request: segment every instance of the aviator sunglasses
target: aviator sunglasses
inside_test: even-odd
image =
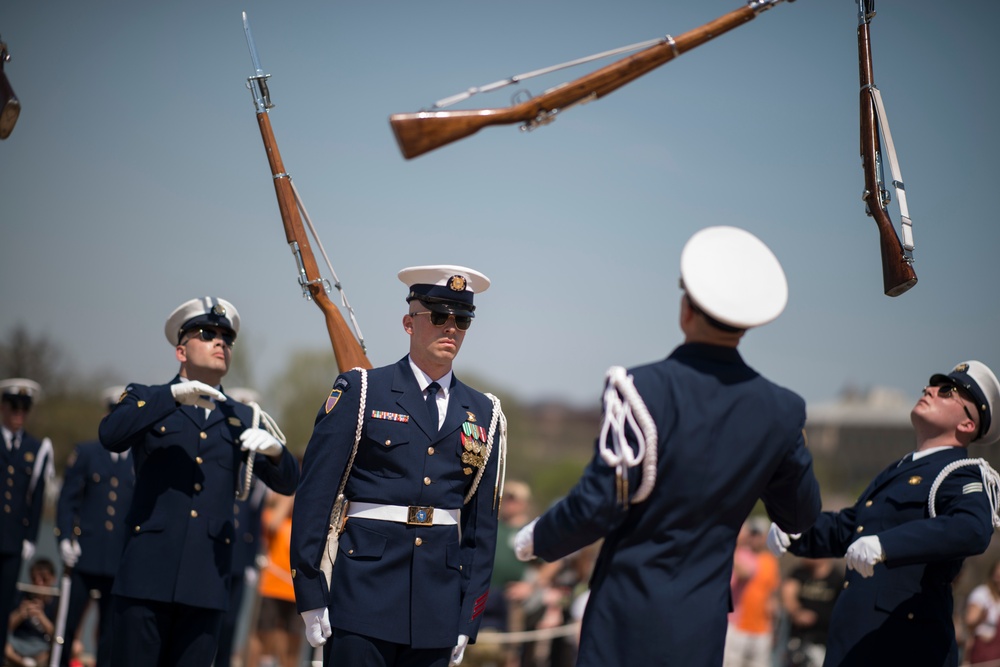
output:
[[[196,335],[193,330],[185,333],[190,337],[197,335],[202,341],[209,342],[214,341],[217,337],[221,337],[222,342],[228,347],[232,348],[235,344],[235,335],[231,333],[217,331],[209,329],[198,329]]]
[[[960,400],[961,396],[958,386],[951,384],[941,383],[943,384],[932,385],[937,388],[937,395],[943,398],[947,398],[954,395],[959,402],[969,419],[975,421],[975,420],[965,404]]]
[[[425,315],[429,315],[431,324],[436,327],[442,327],[448,321],[449,317],[454,317],[456,326],[460,330],[468,330],[472,322],[472,317],[467,315],[453,315],[431,311],[422,311],[420,312],[411,312],[409,316]]]

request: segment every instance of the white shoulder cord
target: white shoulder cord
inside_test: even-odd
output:
[[[506,458],[507,450],[507,420],[501,408],[501,403],[495,395],[487,393],[486,397],[490,399],[493,405],[493,410],[487,438],[486,451],[483,464],[479,469],[471,487],[464,500],[463,504],[467,504],[476,492],[486,469],[486,465],[493,450],[494,438],[498,424],[500,428],[497,476],[494,489],[493,509],[498,509],[498,503],[501,501],[505,479]]]
[[[876,86],[872,85],[868,87],[875,104],[882,135],[886,145],[886,154],[888,159],[893,185],[897,193],[901,219],[901,243],[908,261],[912,261],[912,252],[914,248],[912,228],[912,221],[909,217],[904,184],[902,179],[885,109],[880,92]]]
[[[260,428],[263,422],[263,428],[276,438],[282,445],[286,445],[286,438],[279,428],[276,422],[269,414],[262,410],[258,403],[251,401],[244,403],[253,409],[253,415],[251,424],[251,428]],[[246,500],[251,490],[254,462],[255,457],[251,454],[247,458],[243,483],[242,488],[237,490],[236,495],[237,499],[241,501]]]
[[[343,517],[343,513],[347,504],[344,495],[347,483],[358,449],[362,433],[366,408],[367,386],[367,370],[356,366],[353,370],[359,371],[361,378],[359,405],[355,438],[350,456],[339,486],[329,520],[328,532],[320,562],[320,570],[325,576],[328,587],[332,579],[332,571],[336,556]]]
[[[641,502],[647,498],[656,482],[658,436],[656,426],[631,378],[623,367],[615,366],[607,370],[604,397],[604,414],[599,441],[600,454],[605,463],[616,468],[620,499],[624,505]],[[643,465],[641,482],[633,497],[629,500],[627,488],[627,469],[639,465]],[[631,429],[638,437],[637,449],[634,453],[628,444],[626,429]]]
[[[44,477],[47,483],[54,478],[54,462],[53,464],[54,450],[51,440],[46,436],[42,441],[36,456],[27,492],[27,501],[30,504],[35,489],[40,478]]]
[[[951,463],[945,467],[938,475],[932,485],[929,495],[928,503],[929,507],[929,514],[932,518],[936,516],[935,500],[938,489],[945,478],[957,468],[965,466],[978,466],[983,476],[983,486],[990,505],[993,528],[1000,528],[1000,507],[998,503],[1000,499],[1000,475],[984,458],[968,458]]]

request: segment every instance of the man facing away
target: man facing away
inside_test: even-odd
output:
[[[772,518],[802,530],[810,526],[820,511],[819,491],[803,436],[805,406],[800,396],[769,381],[746,364],[736,349],[747,329],[767,323],[781,314],[787,300],[787,285],[780,264],[769,248],[749,232],[733,227],[709,227],[693,235],[681,253],[680,325],[685,341],[664,360],[627,371],[612,368],[606,388],[604,422],[594,458],[566,497],[518,533],[515,547],[520,558],[557,559],[601,538],[605,538],[591,580],[591,591],[582,622],[578,666],[650,665],[721,666],[730,607],[730,581],[737,534],[759,498]],[[639,428],[623,429],[634,420]]]
[[[486,603],[495,552],[502,452],[490,446],[488,433],[500,403],[457,380],[451,369],[475,314],[474,297],[488,289],[490,281],[479,272],[461,266],[435,265],[400,270],[399,279],[410,288],[402,327],[410,338],[409,353],[396,363],[362,373],[357,369],[339,375],[318,417],[306,452],[293,510],[291,560],[296,603],[306,625],[306,637],[312,646],[324,645],[324,664],[377,666],[440,667],[461,662],[466,642],[475,640]],[[349,471],[344,494],[349,504],[329,585],[321,568],[331,515],[345,470]]]
[[[988,548],[997,519],[996,495],[1000,487],[1000,477],[983,459],[968,459],[968,446],[973,443],[990,444],[1000,441],[1000,421],[994,413],[1000,402],[1000,383],[989,368],[977,360],[959,363],[948,374],[933,374],[910,413],[916,441],[915,451],[892,463],[873,480],[854,505],[837,512],[824,512],[811,529],[796,536],[796,530],[777,519],[769,534],[769,546],[777,556],[787,550],[802,557],[845,557],[848,570],[844,586],[831,615],[825,666],[888,665],[954,666],[959,662],[953,618],[952,584],[966,557],[982,553]]]
[[[159,666],[209,667],[215,658],[223,615],[228,605],[235,533],[233,501],[242,481],[241,464],[253,456],[254,473],[275,492],[291,494],[298,479],[298,462],[268,430],[252,428],[253,412],[249,406],[227,398],[220,385],[230,366],[232,351],[241,321],[233,304],[213,296],[187,301],[169,315],[164,330],[180,364],[179,374],[168,384],[149,386],[131,383],[98,430],[103,447],[115,452],[131,451],[136,477],[133,501],[127,517],[128,535],[114,585],[112,667]]]

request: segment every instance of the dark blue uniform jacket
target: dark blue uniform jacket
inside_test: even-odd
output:
[[[953,462],[967,458],[967,449],[955,446],[912,461],[892,464],[876,477],[854,505],[839,512],[824,512],[813,527],[791,543],[790,552],[807,557],[843,557],[851,543],[862,536],[877,535],[887,558],[884,563],[875,565],[873,577],[866,578],[848,569],[845,588],[833,608],[825,666],[878,665],[956,665],[958,660],[953,618],[952,583],[961,568],[964,558],[987,550],[993,531],[990,505],[982,485],[983,479],[978,467],[959,467],[947,476],[936,493],[936,518],[930,518],[928,506],[929,492],[940,471]]]
[[[117,462],[113,460],[112,453],[104,449],[98,440],[77,445],[69,461],[57,505],[56,520],[56,540],[75,539],[79,544],[82,553],[74,568],[83,573],[113,578],[117,571],[126,536],[125,519],[131,504],[135,479],[132,456],[119,457]]]
[[[0,476],[3,486],[3,510],[0,516],[0,554],[20,556],[24,539],[36,544],[44,502],[47,475],[44,470],[45,462],[38,463],[39,456],[51,456],[51,449],[48,454],[42,451],[42,442],[24,431],[18,449],[8,452],[0,436]],[[33,488],[31,481],[37,465],[43,465],[42,473],[38,475]]]
[[[820,511],[820,495],[803,435],[805,404],[799,396],[766,380],[745,364],[736,349],[697,344],[680,345],[666,360],[629,371],[658,429],[657,485],[645,501],[625,508],[617,500],[615,471],[596,454],[570,494],[542,516],[534,528],[535,554],[549,562],[605,537],[591,581],[591,591],[583,621],[578,665],[606,667],[616,665],[682,665],[686,667],[721,666],[728,614],[731,609],[730,580],[737,533],[759,498],[774,521],[793,533],[809,528]],[[640,467],[632,469],[631,491],[638,487]]]
[[[302,476],[293,510],[291,560],[298,611],[329,607],[332,627],[417,648],[442,648],[454,646],[460,633],[475,639],[488,592],[496,544],[497,516],[493,506],[498,454],[495,448],[488,461],[479,489],[466,506],[463,501],[477,470],[462,463],[462,433],[466,423],[488,430],[494,406],[486,396],[454,379],[446,417],[440,432],[432,426],[423,397],[406,356],[395,365],[369,370],[363,434],[345,493],[349,500],[404,506],[423,506],[461,510],[460,526],[417,526],[371,519],[349,518],[340,540],[330,593],[319,567],[335,496],[354,442],[359,410],[360,376],[355,370],[341,375],[334,386],[343,393],[331,411],[320,410],[303,462]]]
[[[218,403],[206,419],[202,408],[177,405],[168,385],[148,386],[131,384],[125,396],[101,422],[99,434],[103,447],[118,452],[131,448],[136,474],[133,502],[127,518],[128,536],[113,591],[116,595],[221,610],[227,609],[229,577],[232,568],[235,533],[233,508],[241,465],[247,454],[240,449],[239,435],[252,424],[252,408],[232,399]],[[292,454],[286,449],[277,465],[261,454],[255,456],[254,473],[275,492],[293,494],[298,478],[298,465]]]

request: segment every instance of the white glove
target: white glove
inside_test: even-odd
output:
[[[263,454],[269,456],[276,456],[281,454],[283,447],[281,443],[272,435],[266,430],[259,428],[248,428],[241,434],[240,439],[242,444],[241,449],[246,451]]]
[[[856,570],[862,577],[867,578],[872,576],[874,572],[874,566],[886,558],[878,536],[873,535],[860,538],[851,544],[846,553],[845,558],[848,569]]]
[[[171,384],[171,392],[176,402],[185,405],[192,405],[211,410],[215,408],[215,404],[211,399],[218,401],[225,401],[226,397],[223,393],[208,385],[199,381],[189,381]]]
[[[64,539],[59,541],[59,549],[62,561],[68,567],[74,567],[78,561],[81,554],[81,547],[77,541],[68,539]]]
[[[253,588],[257,584],[259,577],[259,571],[254,566],[247,566],[244,571],[244,579],[245,585],[249,588]]]
[[[538,519],[536,518],[519,530],[515,537],[514,544],[514,549],[516,557],[521,561],[531,561],[534,557],[534,543],[533,539],[534,527]]]
[[[305,624],[305,635],[308,642],[313,648],[317,648],[325,644],[327,639],[332,635],[329,619],[328,608],[324,608],[311,610],[300,613]]]
[[[461,663],[464,657],[464,651],[468,643],[469,639],[468,635],[460,634],[456,645],[453,650],[449,664],[449,667],[458,667]]]
[[[23,540],[22,547],[22,560],[27,561],[31,559],[35,553],[36,548],[34,543],[27,540]]]
[[[790,535],[781,530],[773,521],[770,526],[766,540],[768,548],[774,556],[779,558],[786,553],[791,541],[801,538],[801,533],[792,534]]]

